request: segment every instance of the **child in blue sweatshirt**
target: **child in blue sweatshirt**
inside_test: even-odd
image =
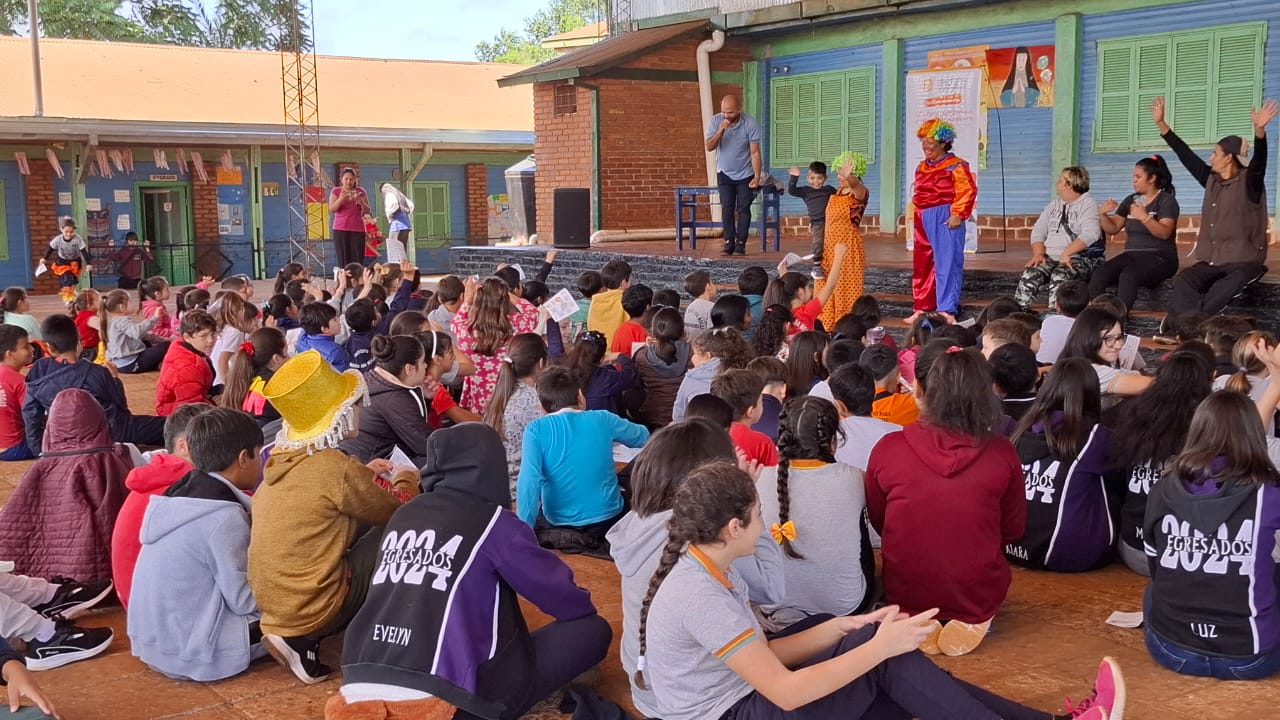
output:
[[[193,470],[149,502],[139,535],[142,545],[134,574],[126,621],[133,653],[155,671],[174,678],[211,682],[244,672],[252,660],[265,656],[259,622],[260,613],[247,579],[247,557],[250,535],[250,498],[243,492],[256,486],[260,473],[259,452],[264,441],[259,426],[246,412],[225,408],[213,408],[192,419],[186,433]]]
[[[338,345],[335,338],[341,331],[341,326],[337,316],[337,310],[327,303],[321,302],[311,302],[301,308],[299,321],[304,333],[297,341],[296,355],[314,349],[338,372],[346,371],[350,364],[349,356],[342,346]]]
[[[585,401],[576,378],[568,368],[553,366],[543,372],[536,383],[539,400],[547,415],[535,420],[525,428],[520,471],[517,482],[517,514],[528,525],[570,528],[600,539],[626,511],[614,466],[612,448],[614,441],[633,448],[642,447],[650,435],[646,427],[624,420],[608,410],[585,410]]]
[[[373,367],[374,359],[370,348],[374,335],[378,333],[375,327],[379,319],[377,309],[373,302],[367,299],[360,299],[352,303],[347,309],[344,315],[350,333],[342,347],[348,356],[350,369],[365,372]]]

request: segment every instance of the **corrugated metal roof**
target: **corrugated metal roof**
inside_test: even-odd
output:
[[[706,19],[632,31],[574,51],[531,68],[509,75],[498,80],[498,85],[502,87],[580,77],[589,77],[626,62],[647,51],[685,37],[706,31],[711,25]]]
[[[274,52],[207,49],[147,44],[45,39],[40,42],[46,118],[158,122],[179,125],[217,124],[280,125],[283,121],[283,95],[281,87],[281,55]],[[383,129],[418,128],[454,131],[533,131],[532,92],[529,88],[499,88],[494,81],[525,66],[505,64],[371,59],[319,56],[317,62],[321,132],[327,127]],[[0,117],[31,118],[33,102],[29,40],[17,37],[0,37]]]

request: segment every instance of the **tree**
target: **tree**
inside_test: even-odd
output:
[[[190,46],[241,49],[276,50],[291,46],[293,23],[299,24],[303,50],[311,48],[311,40],[307,20],[291,0],[218,0],[215,4],[195,0],[40,0],[39,11],[42,36],[47,37],[116,41],[147,42]],[[0,34],[13,35],[29,32],[26,0],[0,0]]]
[[[549,6],[524,19],[524,33],[519,34],[503,27],[491,42],[481,42],[476,45],[475,57],[482,62],[500,62],[524,64],[538,64],[557,56],[556,51],[543,48],[540,43],[544,39],[553,35],[573,30],[605,19],[605,4],[610,0],[551,0]]]

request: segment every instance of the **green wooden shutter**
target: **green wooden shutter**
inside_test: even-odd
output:
[[[796,113],[796,87],[791,78],[777,80],[771,83],[771,145],[770,162],[775,166],[788,166],[795,163]]]
[[[817,146],[813,159],[828,162],[844,150],[847,144],[846,129],[846,85],[844,76],[826,76],[817,83],[819,96],[818,109]]]
[[[1167,120],[1189,146],[1208,146],[1228,134],[1249,135],[1251,110],[1260,100],[1267,23],[1251,22],[1176,33],[1154,34],[1098,42],[1098,95],[1094,129],[1094,148],[1100,151],[1142,151],[1164,147],[1147,112],[1152,98],[1165,95]]]
[[[795,150],[793,164],[806,165],[818,156],[819,148],[819,81],[813,78],[803,78],[796,81],[797,113]]]
[[[447,182],[422,182],[414,184],[413,191],[415,209],[413,215],[413,233],[418,248],[439,248],[447,246],[450,235],[449,186]]]
[[[1211,143],[1226,135],[1235,134],[1251,138],[1251,108],[1257,105],[1262,84],[1263,46],[1265,35],[1265,24],[1252,23],[1217,30],[1214,37],[1215,65],[1211,131],[1205,136]]]
[[[1178,134],[1185,139],[1206,137],[1210,132],[1210,110],[1212,103],[1210,91],[1213,48],[1213,31],[1197,33],[1181,33],[1174,37],[1172,43],[1172,91],[1167,98],[1167,119],[1176,121]]]
[[[1099,149],[1129,149],[1132,145],[1133,97],[1130,93],[1136,49],[1130,41],[1098,43],[1099,95],[1095,116],[1095,147]]]
[[[875,130],[876,112],[876,73],[873,67],[852,69],[846,75],[846,97],[847,129],[845,146],[840,151],[849,150],[862,153],[867,157],[869,162],[874,162],[876,146]]]
[[[1149,113],[1149,105],[1158,96],[1169,96],[1170,43],[1168,38],[1157,38],[1138,42],[1136,49],[1136,65],[1134,69],[1136,93],[1133,109],[1133,126],[1132,136],[1139,147],[1161,142],[1159,129],[1151,120]]]

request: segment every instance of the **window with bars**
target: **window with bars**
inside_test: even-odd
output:
[[[576,86],[568,84],[561,84],[554,87],[554,112],[555,116],[569,115],[577,112],[577,90]]]
[[[876,69],[869,66],[834,72],[807,74],[775,79],[770,83],[770,164],[775,167],[795,165],[804,166],[816,160],[828,163],[840,153],[849,150],[864,153],[872,163],[875,155]]]
[[[1211,145],[1227,134],[1250,135],[1250,109],[1260,101],[1267,23],[1251,22],[1183,32],[1138,36],[1097,42],[1098,86],[1093,139],[1094,151],[1139,151],[1163,147],[1157,127],[1150,120],[1149,105],[1156,96],[1166,97],[1166,120],[1189,145]]]

